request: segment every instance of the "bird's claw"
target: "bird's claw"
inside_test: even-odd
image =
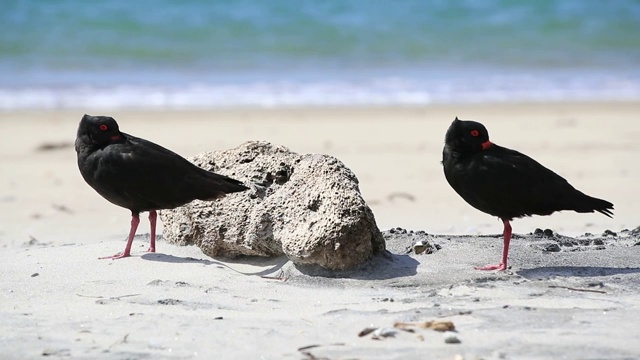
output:
[[[131,255],[129,254],[121,253],[117,253],[117,254],[110,256],[100,257],[97,259],[114,259],[112,260],[128,257]]]
[[[487,265],[480,267],[475,267],[476,270],[497,270],[502,271],[506,270],[506,265],[502,263],[501,263],[497,265]]]

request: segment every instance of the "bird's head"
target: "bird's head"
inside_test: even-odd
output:
[[[80,122],[77,134],[76,146],[76,150],[78,150],[78,142],[85,144],[99,147],[103,147],[109,144],[120,140],[124,136],[119,130],[117,122],[111,117],[105,116],[91,116],[85,114]]]
[[[454,150],[461,153],[472,153],[482,151],[494,145],[490,142],[487,129],[480,123],[473,121],[468,121],[460,120],[456,117],[447,131],[445,138],[445,144]]]

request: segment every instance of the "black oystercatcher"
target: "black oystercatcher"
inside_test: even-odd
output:
[[[151,228],[151,235],[149,252],[155,252],[156,222],[157,215],[156,210],[175,208],[197,199],[204,200],[213,200],[223,197],[228,193],[239,192],[249,189],[237,180],[201,169],[175,153],[149,141],[120,132],[117,122],[112,117],[84,115],[79,125],[75,144],[80,172],[87,183],[106,199],[112,203],[130,210],[132,214],[131,226],[124,252],[103,258],[117,259],[130,256],[131,245],[139,222],[139,212],[148,211]]]
[[[510,221],[515,218],[534,215],[549,215],[556,211],[571,210],[581,213],[587,213],[597,211],[609,217],[613,214],[613,204],[607,201],[591,197],[577,190],[563,178],[522,153],[496,145],[489,140],[488,132],[482,124],[472,121],[462,121],[456,118],[449,128],[446,134],[442,161],[446,178],[451,187],[469,204],[479,210],[500,218],[504,225],[504,244],[501,264],[476,268],[480,270],[505,270],[507,266],[507,259],[511,234]]]

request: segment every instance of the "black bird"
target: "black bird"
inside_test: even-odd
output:
[[[501,264],[476,268],[480,270],[505,270],[507,266],[507,259],[511,234],[510,221],[516,218],[535,215],[549,215],[556,211],[571,210],[581,213],[599,212],[612,218],[613,203],[589,196],[577,190],[559,175],[522,153],[496,145],[490,141],[487,129],[479,122],[458,120],[457,116],[446,133],[442,161],[446,179],[453,189],[469,204],[479,210],[500,218],[504,225],[504,243]]]
[[[103,258],[117,259],[130,256],[131,245],[139,222],[139,212],[149,211],[149,219],[151,227],[151,235],[149,252],[155,252],[156,222],[157,215],[156,210],[175,208],[197,199],[204,200],[213,200],[223,197],[228,193],[239,192],[249,189],[237,180],[201,169],[179,155],[155,143],[120,132],[118,124],[112,117],[84,115],[79,125],[75,146],[77,154],[78,166],[83,177],[90,186],[111,203],[129,209],[132,215],[131,226],[125,250],[121,253]]]

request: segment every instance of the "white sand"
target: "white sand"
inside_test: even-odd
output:
[[[477,272],[470,267],[498,260],[501,244],[496,238],[443,242],[443,250],[433,255],[399,257],[389,266],[375,266],[355,280],[305,276],[281,260],[229,262],[205,258],[196,247],[179,248],[160,242],[157,254],[143,254],[144,240],[134,242],[134,257],[115,261],[95,259],[122,250],[129,221],[128,211],[109,204],[84,183],[77,169],[73,147],[47,151],[35,150],[44,143],[73,143],[77,125],[83,113],[113,115],[123,130],[161,144],[187,157],[206,150],[231,148],[247,140],[266,140],[288,146],[294,151],[327,153],[338,157],[354,171],[382,229],[398,226],[435,233],[499,233],[501,222],[468,206],[445,182],[440,163],[444,134],[454,116],[484,122],[494,142],[524,152],[568,179],[579,190],[615,203],[615,219],[596,214],[563,213],[514,221],[514,233],[528,233],[539,227],[573,235],[640,226],[640,168],[637,161],[640,154],[640,103],[555,103],[551,104],[471,105],[425,107],[191,111],[108,111],[92,109],[73,111],[0,113],[3,140],[0,144],[0,271],[0,347],[3,358],[38,358],[45,354],[78,358],[238,358],[290,359],[310,358],[297,348],[310,345],[323,345],[307,350],[314,356],[335,359],[452,358],[459,353],[467,358],[617,358],[633,358],[640,354],[639,298],[640,246],[608,246],[601,251],[563,252],[545,255],[529,242],[514,240],[511,256],[512,270],[505,273]],[[391,326],[394,321],[432,320],[440,317],[456,323],[460,345],[445,345],[441,334],[425,330],[378,341],[356,335],[364,326]],[[605,294],[548,287],[554,285],[591,289],[594,282],[603,282]],[[281,266],[289,281],[273,280],[247,274],[277,275]],[[139,228],[139,234],[148,231],[146,220]]]

